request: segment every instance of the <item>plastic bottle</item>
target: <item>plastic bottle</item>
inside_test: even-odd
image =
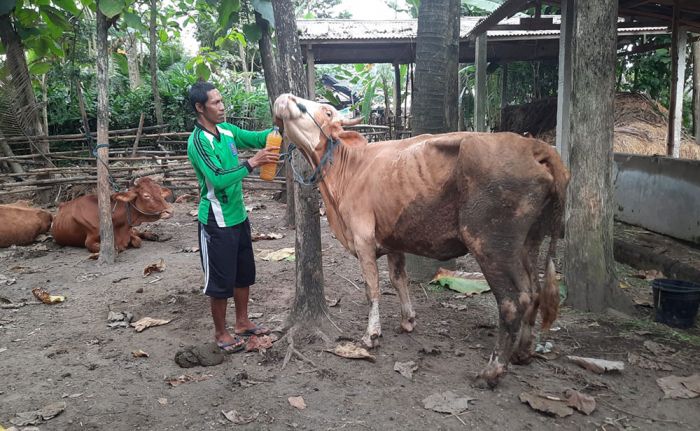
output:
[[[266,149],[279,154],[280,149],[282,141],[282,137],[279,132],[278,128],[275,127],[273,131],[268,134],[266,138]],[[277,163],[265,163],[260,168],[260,178],[266,181],[271,181],[274,179],[277,169]]]

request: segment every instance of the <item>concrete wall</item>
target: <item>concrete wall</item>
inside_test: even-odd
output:
[[[613,172],[614,176],[615,218],[621,221],[676,238],[700,244],[700,160],[682,160],[656,156],[643,156],[624,154],[615,154]]]

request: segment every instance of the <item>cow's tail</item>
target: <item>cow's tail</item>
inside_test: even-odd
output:
[[[546,259],[545,280],[544,286],[539,296],[539,307],[542,319],[542,330],[547,332],[557,317],[560,300],[558,283],[556,277],[555,266],[553,260],[556,254],[557,240],[563,236],[564,218],[566,195],[566,190],[569,180],[569,174],[557,152],[551,146],[547,145],[549,150],[545,162],[554,180],[550,197],[550,203],[547,207],[551,212],[548,217],[550,224],[550,241]]]

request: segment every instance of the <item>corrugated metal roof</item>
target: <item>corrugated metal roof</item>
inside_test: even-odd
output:
[[[416,39],[417,34],[417,20],[413,19],[399,20],[352,20],[325,19],[321,20],[298,20],[297,25],[300,42],[315,41],[384,40]],[[488,30],[488,38],[516,38],[520,39],[558,37],[560,30]],[[617,30],[619,34],[651,33],[655,34],[668,32],[667,27],[639,27],[635,28],[621,28]],[[485,17],[461,17],[460,38],[466,38],[470,31]],[[502,20],[498,25],[518,25],[521,20],[517,17]],[[560,15],[550,16],[553,20],[553,24],[560,24]]]

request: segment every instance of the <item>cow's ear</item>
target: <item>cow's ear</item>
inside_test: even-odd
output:
[[[367,145],[368,142],[364,136],[357,132],[353,131],[342,131],[337,135],[337,139],[339,139],[344,145],[349,146],[362,146]]]
[[[173,202],[174,200],[174,193],[169,188],[161,187],[161,194],[163,199],[169,202]]]
[[[138,195],[136,192],[129,190],[125,192],[116,193],[114,196],[115,199],[119,201],[126,202],[131,202],[135,200]]]

